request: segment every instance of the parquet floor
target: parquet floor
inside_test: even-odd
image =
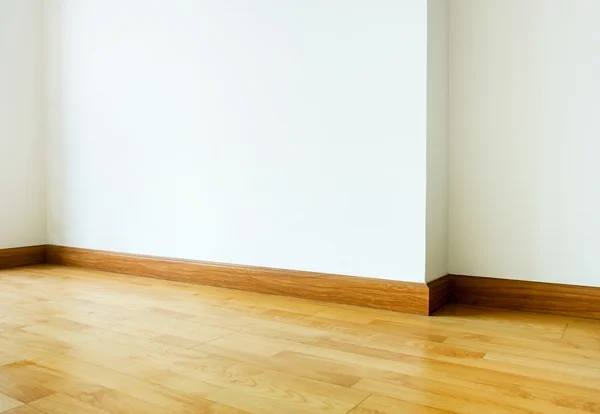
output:
[[[43,265],[0,271],[0,412],[13,414],[56,413],[170,413],[267,414],[324,413],[339,414],[456,413],[483,414],[506,413],[600,413],[600,321],[449,305],[433,318],[201,286],[71,268]]]

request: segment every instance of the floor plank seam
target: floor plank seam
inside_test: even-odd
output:
[[[569,325],[569,323],[567,322],[563,331],[560,339],[563,340],[564,336]]]
[[[213,338],[209,340],[192,346],[184,349],[195,350],[194,348],[207,344],[216,340],[221,339],[239,332],[232,332],[221,336]]]
[[[358,407],[365,401],[374,394],[370,393],[369,394],[353,407],[345,414],[351,414],[351,412],[355,410]]]

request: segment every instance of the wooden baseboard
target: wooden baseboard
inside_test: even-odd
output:
[[[45,255],[46,249],[46,245],[41,245],[37,246],[32,246],[12,248],[4,249],[0,249],[0,269],[21,266],[40,264],[46,261]]]
[[[49,245],[47,249],[47,261],[53,264],[91,268],[99,270],[199,284],[295,297],[360,306],[364,306],[402,312],[427,315],[431,312],[428,285],[424,284],[309,272],[249,266],[234,265],[149,256]],[[439,305],[439,299],[434,305]]]
[[[429,289],[429,314],[431,314],[442,307],[451,302],[453,295],[453,282],[451,276],[447,275],[427,284]]]
[[[600,288],[559,284],[479,277],[452,275],[453,293],[452,302],[471,305],[559,315],[589,318],[600,318]]]
[[[196,261],[49,245],[4,249],[0,249],[0,268],[4,268],[47,263],[88,268],[113,272],[228,288],[382,309],[416,314],[429,315],[448,303],[456,303],[531,312],[600,319],[600,288],[458,275],[449,275],[426,284],[347,276],[321,273]]]

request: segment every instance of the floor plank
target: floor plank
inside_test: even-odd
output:
[[[350,414],[396,414],[400,413],[421,414],[447,414],[452,412],[437,409],[392,398],[376,394],[372,394],[351,411]]]
[[[518,413],[600,413],[600,321],[457,305],[448,306],[429,317],[297,299],[51,265],[38,265],[0,270],[0,414],[81,413],[196,413],[229,414],[302,413],[378,414],[407,413],[425,414]]]
[[[23,403],[4,394],[0,393],[0,412],[4,412],[10,410],[23,404]]]

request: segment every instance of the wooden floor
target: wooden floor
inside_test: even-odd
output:
[[[0,413],[217,413],[221,414],[316,413],[389,414],[407,413],[600,413],[600,321],[458,306],[446,307],[433,318],[295,299],[56,266],[44,265],[0,271]]]

